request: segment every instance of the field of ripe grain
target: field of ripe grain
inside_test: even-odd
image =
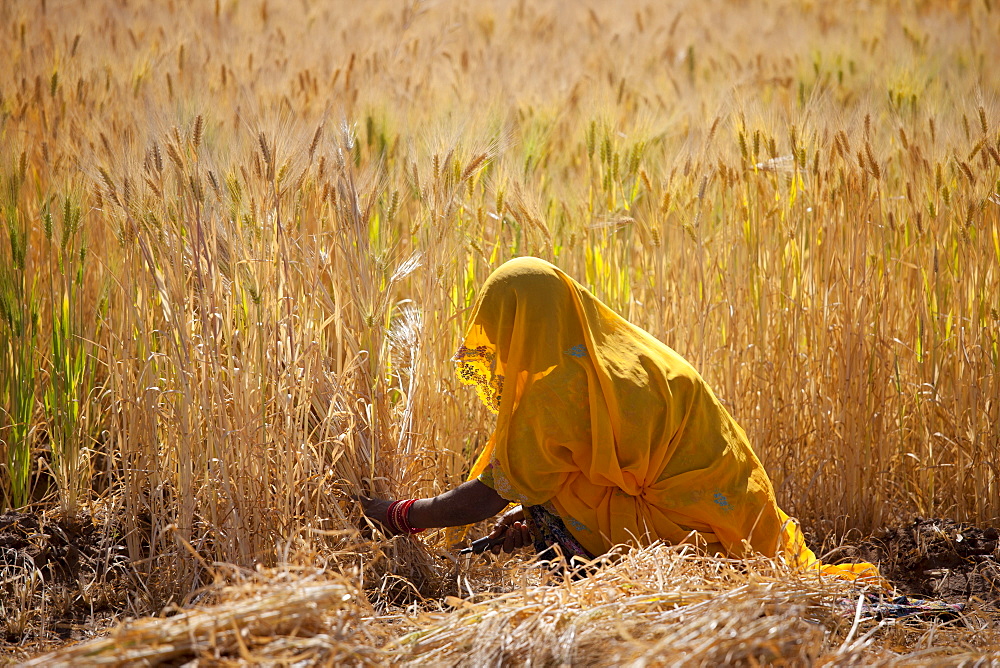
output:
[[[525,559],[455,561],[442,532],[389,540],[364,525],[350,495],[429,496],[460,482],[491,431],[490,415],[455,377],[451,361],[478,285],[503,261],[522,254],[547,258],[694,363],[740,423],[774,481],[780,505],[800,520],[818,549],[919,517],[946,517],[990,528],[1000,523],[1000,39],[997,2],[675,2],[452,1],[8,0],[0,4],[0,508],[0,636],[15,661],[64,644],[63,661],[330,661],[340,663],[745,663],[998,661],[997,612],[974,600],[964,621],[873,620],[849,587],[803,580],[778,564],[716,561],[664,545],[632,553],[585,581],[552,583]]]

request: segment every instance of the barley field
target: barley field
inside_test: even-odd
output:
[[[955,519],[984,529],[1000,525],[1000,9],[995,0],[820,3],[804,0],[674,2],[231,0],[5,0],[0,5],[0,508],[48,541],[57,526],[91,546],[56,570],[38,551],[0,554],[0,640],[8,660],[74,664],[197,660],[207,666],[239,663],[696,665],[761,664],[997,665],[1000,617],[973,601],[965,620],[898,623],[865,616],[856,590],[791,573],[782,563],[714,560],[668,545],[628,553],[585,581],[552,580],[526,558],[456,558],[443,531],[389,540],[364,522],[351,495],[431,496],[459,483],[491,431],[491,415],[455,376],[451,362],[479,284],[503,261],[522,254],[547,258],[694,363],[747,432],[788,513],[799,519],[818,552],[919,517]]]

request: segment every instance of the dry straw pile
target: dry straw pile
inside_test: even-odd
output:
[[[490,577],[485,573],[454,572],[466,592],[463,598],[451,596],[387,612],[377,612],[359,589],[357,572],[338,577],[303,569],[264,572],[238,578],[242,582],[214,591],[215,603],[172,616],[124,623],[104,637],[31,659],[25,666],[76,665],[152,665],[197,660],[200,665],[228,665],[241,662],[263,665],[595,665],[599,666],[812,664],[863,665],[989,665],[996,660],[997,632],[988,628],[989,616],[968,613],[962,623],[875,621],[857,613],[857,592],[842,584],[809,581],[767,561],[750,563],[701,558],[686,550],[657,545],[620,556],[588,578],[576,581],[522,566],[515,570],[520,586],[506,593],[472,591]]]
[[[993,2],[884,4],[774,1],[748,8],[723,1],[674,6],[636,1],[588,7],[560,2],[90,2],[16,0],[0,3],[0,402],[0,494],[5,508],[82,519],[81,536],[97,531],[117,567],[54,588],[36,558],[4,557],[0,611],[8,640],[60,641],[49,620],[81,614],[144,615],[197,599],[208,584],[216,602],[160,621],[132,622],[83,651],[120,660],[210,656],[389,662],[529,661],[548,662],[874,660],[948,644],[973,653],[988,640],[969,628],[842,625],[828,589],[790,577],[657,549],[630,556],[595,578],[545,589],[533,581],[497,598],[482,597],[530,571],[479,571],[475,598],[435,612],[441,596],[469,598],[469,586],[439,554],[443,538],[366,542],[348,494],[431,495],[459,482],[491,428],[488,414],[454,379],[449,363],[476,288],[503,259],[527,253],[551,259],[696,364],[745,428],[778,487],[780,503],[818,537],[870,530],[917,512],[995,525],[1000,514],[1000,101],[1000,13]],[[323,575],[286,572],[219,590],[220,573],[303,562],[304,554]],[[392,606],[422,600],[408,613]]]

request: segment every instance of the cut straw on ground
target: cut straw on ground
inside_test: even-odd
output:
[[[104,637],[33,659],[24,665],[128,665],[197,660],[220,665],[231,661],[355,665],[593,665],[597,666],[814,664],[921,665],[935,660],[950,665],[987,665],[999,659],[997,631],[973,613],[955,620],[874,620],[853,603],[863,592],[841,581],[806,578],[768,560],[746,562],[700,557],[687,549],[657,545],[615,557],[590,577],[575,580],[538,565],[521,565],[510,572],[521,584],[505,594],[489,591],[417,602],[377,614],[352,579],[309,570],[259,572],[242,584],[220,587],[206,594],[218,601],[167,617],[126,622]],[[891,647],[908,642],[918,645],[931,634],[938,637],[937,648],[894,652]],[[474,575],[467,588],[484,584]]]

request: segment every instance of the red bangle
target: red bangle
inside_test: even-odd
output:
[[[395,533],[414,534],[424,531],[424,529],[413,528],[409,523],[409,512],[413,505],[417,499],[410,499],[408,500],[399,500],[392,502],[387,510],[386,521],[386,526]]]
[[[405,524],[404,513],[406,501],[404,499],[397,502],[393,518],[396,529],[399,533],[408,533],[407,528]]]
[[[410,499],[401,504],[400,520],[401,519],[399,524],[404,531],[410,534],[417,534],[425,530],[421,528],[413,528],[409,522],[409,511],[418,499]]]
[[[409,523],[409,514],[410,510],[417,499],[411,499],[407,500],[397,500],[392,502],[387,510],[385,523],[389,529],[395,533],[412,534],[418,533],[424,531],[424,529],[413,528]]]
[[[401,533],[402,529],[398,525],[395,520],[396,510],[402,502],[401,500],[396,500],[391,503],[386,512],[386,524],[393,533]]]

